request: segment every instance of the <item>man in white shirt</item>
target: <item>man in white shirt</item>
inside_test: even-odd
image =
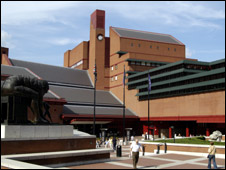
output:
[[[138,143],[138,139],[136,139],[136,142],[133,142],[130,148],[131,148],[132,155],[133,161],[133,168],[136,169],[137,169],[137,165],[139,158],[139,150],[143,151],[142,150],[142,146]]]

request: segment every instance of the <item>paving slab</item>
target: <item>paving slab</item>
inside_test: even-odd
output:
[[[154,157],[156,157],[165,159],[180,160],[178,161],[190,160],[199,158],[201,157],[195,156],[186,155],[172,154],[163,154],[159,155]]]
[[[147,167],[156,167],[160,165],[171,163],[173,162],[162,160],[147,159],[143,157],[141,158],[139,158],[138,165],[138,166]],[[133,164],[133,160],[131,159],[127,160],[124,160],[119,162],[127,163],[132,165]]]
[[[217,165],[222,165],[220,166],[224,165],[225,167],[225,159],[222,159],[216,158],[216,161]],[[199,163],[203,163],[208,164],[208,159],[207,159],[203,161],[199,161]]]
[[[192,164],[179,164],[181,165],[173,166],[171,166],[163,169],[208,169],[207,166],[196,165]]]

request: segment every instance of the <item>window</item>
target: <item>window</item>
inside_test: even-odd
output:
[[[157,46],[157,50],[159,50],[159,46]]]
[[[150,63],[146,63],[148,64],[146,65],[150,67],[152,65]]]
[[[118,68],[118,65],[115,65],[115,70],[119,69]]]
[[[114,69],[113,65],[111,68],[112,72]]]
[[[133,43],[131,43],[132,48],[133,47]]]
[[[132,60],[131,65],[135,65],[136,64],[134,60],[133,62]]]
[[[168,51],[170,51],[170,48],[168,48]]]
[[[150,45],[150,48],[152,48],[152,45]]]
[[[111,79],[112,83],[114,81],[114,77],[112,77]]]
[[[141,65],[144,66],[145,66],[145,62],[141,62]]]
[[[141,47],[140,43],[139,45],[138,43],[138,47]]]
[[[118,80],[118,76],[115,76],[115,80],[117,81]]]
[[[75,68],[83,64],[83,60],[82,60],[78,62],[72,66],[71,67],[71,68]]]
[[[176,48],[174,48],[175,53],[176,52]]]

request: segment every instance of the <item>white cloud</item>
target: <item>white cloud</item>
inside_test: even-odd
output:
[[[15,1],[1,2],[1,11],[2,19],[1,23],[7,25],[21,25],[29,23],[37,23],[46,21],[51,22],[60,22],[57,17],[56,13],[64,12],[61,10],[65,9],[70,8],[79,4],[79,2],[67,1]]]
[[[66,38],[53,38],[46,41],[49,43],[55,45],[61,46],[73,44],[75,45],[82,42],[83,40],[82,39],[78,39]]]
[[[186,47],[186,57],[192,57],[192,56],[195,52],[190,49],[191,48]]]
[[[225,53],[225,49],[223,50],[219,50],[216,49],[212,50],[200,50],[195,53],[205,53],[210,54],[221,53]]]
[[[5,31],[3,30],[1,30],[1,46],[9,48],[14,48],[14,44],[12,42],[12,35],[11,35]]]
[[[147,22],[152,22],[158,23],[162,25],[170,25],[176,27],[198,27],[217,28],[221,28],[221,26],[214,22],[217,20],[221,20],[225,19],[225,9],[220,9],[214,8],[205,4],[197,2],[166,2],[168,1],[160,2],[133,2],[135,1],[129,3],[125,2],[117,2],[117,4],[113,3],[105,7],[111,9],[111,10],[120,14],[120,16],[131,20],[135,20]]]
[[[72,18],[83,16],[92,12],[96,9],[101,9],[105,10],[110,15],[119,15],[119,16],[130,20],[134,20],[148,22],[156,22],[162,25],[170,25],[176,27],[201,27],[220,28],[220,26],[214,22],[216,20],[225,19],[225,10],[221,8],[220,9],[209,5],[211,3],[191,2],[182,2],[174,1],[154,2],[156,1],[149,2],[139,1],[126,2],[122,1],[117,2],[109,1],[105,2],[101,1],[90,2],[59,1],[27,1],[25,2],[21,1],[16,2],[1,2],[2,16],[2,23],[9,25],[18,25],[25,24],[31,22],[41,22],[45,21],[54,22],[59,22],[66,25],[70,25]],[[70,15],[73,14],[73,17]],[[74,13],[70,12],[73,11]]]

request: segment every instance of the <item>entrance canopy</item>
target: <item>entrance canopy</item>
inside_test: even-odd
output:
[[[81,125],[85,124],[86,125],[93,125],[93,121],[90,120],[86,121],[79,120],[73,119],[70,124]],[[111,121],[95,121],[95,124],[107,124],[113,122]]]

